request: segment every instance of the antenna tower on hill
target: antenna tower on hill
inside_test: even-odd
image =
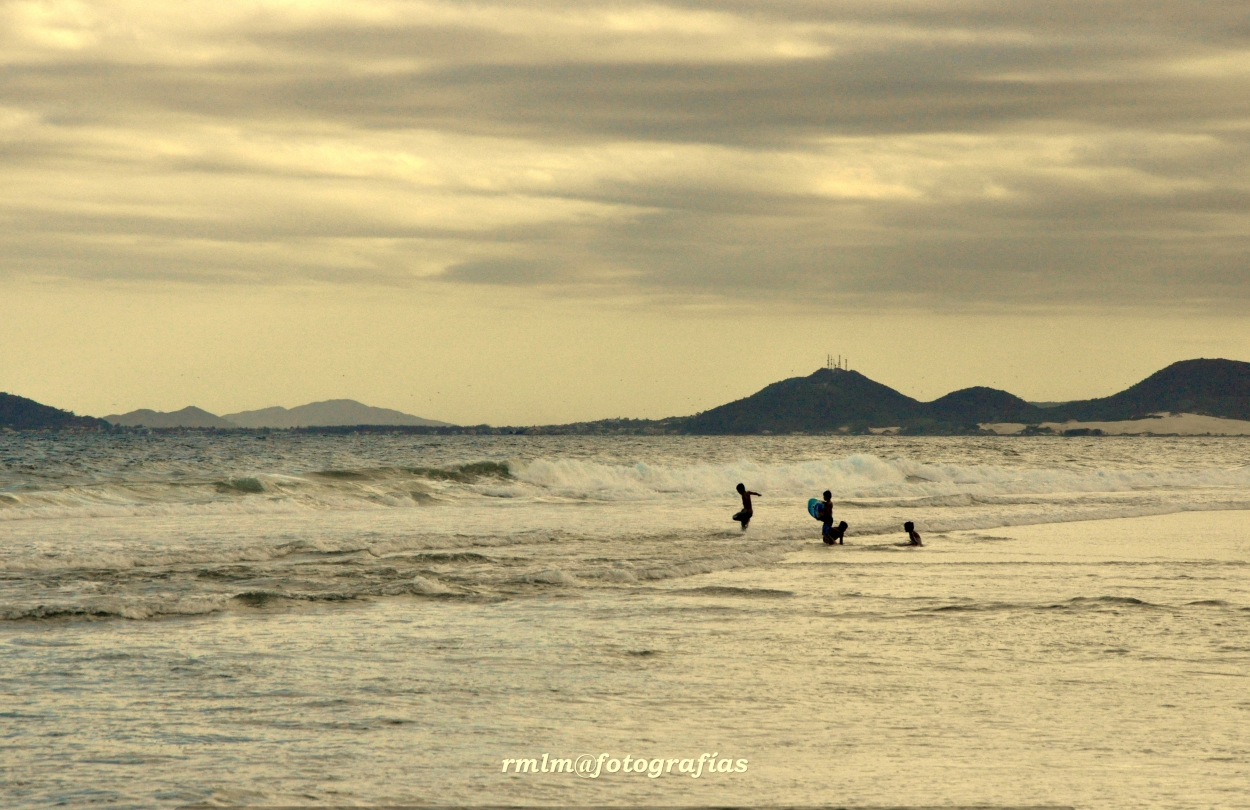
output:
[[[832,354],[827,354],[826,368],[832,370],[840,370],[845,371],[849,370],[849,359],[844,358],[840,355],[838,355],[836,361]]]

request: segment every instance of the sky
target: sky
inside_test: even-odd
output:
[[[1202,356],[1250,360],[1250,19],[1241,0],[754,2],[408,2],[404,0],[0,2],[0,389],[89,415],[195,405],[219,413],[342,397],[460,424],[541,424],[615,417],[658,418],[702,411],[846,355],[852,368],[923,401],[972,384],[999,387],[1034,401],[1108,396],[1174,361]]]

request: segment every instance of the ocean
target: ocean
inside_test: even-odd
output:
[[[356,806],[475,805],[1250,807],[1250,439],[1134,437],[606,437],[227,434],[0,434],[0,807]],[[831,489],[837,518],[850,523],[845,546],[826,547],[805,503]],[[760,493],[748,530],[733,522],[739,482]],[[905,547],[906,520],[915,521],[925,547]]]

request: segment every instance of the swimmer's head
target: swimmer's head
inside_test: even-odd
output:
[[[745,487],[743,483],[738,483],[736,487],[736,489],[739,493],[743,493],[745,491]]]
[[[831,491],[827,490],[823,492],[823,497],[826,501],[831,499]]]
[[[914,523],[910,521],[904,523],[904,527],[905,531],[910,532],[914,531]]]
[[[838,525],[838,529],[844,530],[848,528],[848,526],[847,522],[843,521],[841,521]]]

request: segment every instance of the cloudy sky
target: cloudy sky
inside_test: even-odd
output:
[[[852,368],[924,400],[967,385],[994,385],[1034,400],[1109,395],[1174,360],[1204,356],[1250,360],[1250,17],[1242,0],[1039,0],[735,2],[409,2],[405,0],[1,1],[0,5],[0,389],[87,414],[197,405],[218,413],[344,396],[458,423],[515,424],[690,414],[820,366],[828,352],[849,356]]]

